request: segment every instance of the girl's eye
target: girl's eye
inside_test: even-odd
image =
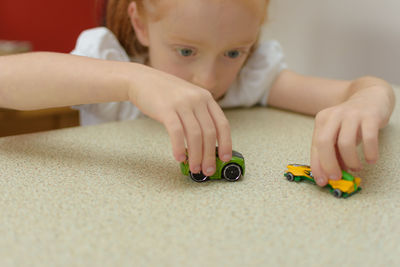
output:
[[[179,48],[177,49],[179,54],[184,57],[186,57],[193,56],[194,54],[194,53],[193,49],[185,48]]]
[[[241,52],[237,50],[231,50],[226,52],[225,51],[225,56],[226,56],[233,59],[239,57],[241,54]]]

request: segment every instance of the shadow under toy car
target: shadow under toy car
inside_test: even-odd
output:
[[[184,162],[180,163],[180,168],[183,175],[189,175],[191,179],[197,182],[203,182],[209,180],[225,179],[229,181],[236,181],[240,179],[243,174],[244,176],[245,170],[245,165],[244,158],[242,154],[236,151],[232,150],[232,159],[228,162],[224,162],[218,158],[218,149],[216,149],[216,169],[215,173],[211,176],[206,176],[202,172],[195,174],[190,171],[188,161],[188,157]]]
[[[330,190],[333,195],[338,198],[342,197],[344,198],[348,197],[362,189],[359,186],[361,182],[361,178],[355,177],[347,172],[342,170],[342,178],[339,180],[328,180],[328,184],[326,185]],[[288,181],[300,181],[305,180],[309,181],[314,184],[316,183],[312,174],[310,166],[306,165],[296,164],[287,164],[287,170],[284,175]]]

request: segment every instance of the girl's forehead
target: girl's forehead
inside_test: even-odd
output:
[[[254,41],[258,36],[259,31],[265,12],[265,0],[171,0],[177,4],[174,8],[169,7],[167,13],[162,15],[160,19],[155,23],[160,30],[164,35],[193,41],[197,43],[203,43],[214,47],[219,46],[223,47],[244,44]],[[159,0],[162,1],[171,1],[169,0]],[[255,4],[258,3],[258,8]]]

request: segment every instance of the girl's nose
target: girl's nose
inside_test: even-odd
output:
[[[217,75],[214,67],[209,67],[196,70],[193,74],[193,76],[192,83],[209,91],[212,93],[215,89],[217,86]]]

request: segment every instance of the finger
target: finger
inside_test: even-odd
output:
[[[213,100],[209,102],[208,107],[210,113],[213,121],[216,128],[218,144],[218,150],[219,158],[225,162],[228,162],[232,157],[232,143],[231,132],[229,122],[226,117],[219,105]]]
[[[202,169],[204,174],[211,177],[215,172],[215,168],[216,162],[215,158],[216,140],[216,131],[215,126],[207,107],[203,105],[204,106],[198,107],[195,111],[195,115],[199,123],[201,129],[203,140],[203,148]]]
[[[361,124],[361,129],[362,135],[363,149],[365,158],[368,163],[373,164],[377,162],[379,155],[379,142],[378,138],[379,132],[379,124],[371,120],[369,121],[365,121],[365,122]]]
[[[357,137],[360,126],[358,122],[351,120],[346,120],[342,122],[342,123],[338,137],[337,142],[337,147],[341,157],[345,165],[349,167],[353,171],[359,171],[362,167],[362,166],[357,153]]]
[[[328,179],[321,166],[319,160],[318,152],[315,146],[312,146],[311,152],[311,156],[310,165],[315,182],[320,186],[324,186],[327,184],[328,180]]]
[[[336,156],[338,160],[341,170],[346,170],[347,172],[349,168],[348,167],[344,162],[341,156],[337,146],[336,145],[335,151],[336,149]]]
[[[176,112],[172,112],[164,121],[164,125],[170,137],[174,157],[178,162],[182,162],[186,159],[185,138],[184,131],[181,120],[180,119]]]
[[[316,124],[316,127],[314,131],[314,135],[313,139],[314,145],[318,152],[319,161],[324,174],[326,174],[328,179],[337,180],[341,178],[341,171],[338,160],[336,156],[336,152],[335,148],[336,142],[340,128],[340,124],[339,120],[331,119],[322,126],[318,126],[321,124]]]
[[[201,171],[202,151],[202,135],[200,126],[193,112],[190,108],[185,108],[183,107],[179,110],[178,115],[182,123],[185,134],[186,139],[188,148],[189,165],[191,173],[198,173]]]

